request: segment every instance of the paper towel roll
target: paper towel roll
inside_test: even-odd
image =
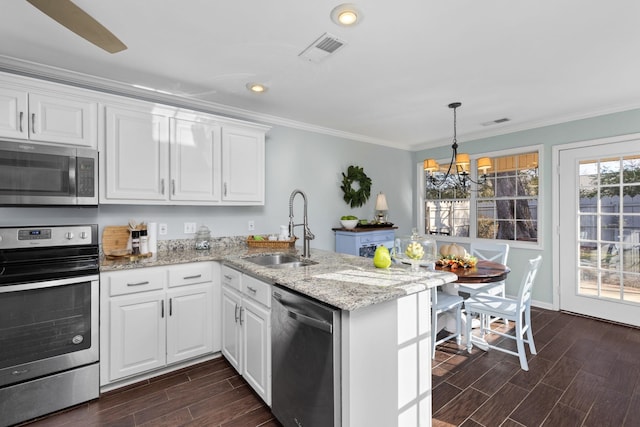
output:
[[[157,223],[153,222],[149,222],[147,225],[148,240],[148,244],[149,252],[153,253],[153,254],[157,253]]]

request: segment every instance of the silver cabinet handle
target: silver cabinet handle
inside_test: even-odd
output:
[[[142,282],[132,283],[127,283],[127,286],[138,286],[145,285],[149,284],[149,281],[140,281]]]
[[[234,278],[233,277],[229,275],[224,275],[224,278],[230,281]]]
[[[235,307],[234,312],[235,323],[238,323],[238,306],[236,303]]]
[[[163,194],[164,196],[165,190],[165,186],[164,179],[161,179],[161,194]]]
[[[35,113],[32,113],[32,134],[35,134],[36,133],[35,126]]]
[[[19,114],[19,132],[23,133],[23,120],[24,112],[21,111]]]
[[[333,331],[333,327],[330,323],[320,320],[289,310],[288,311],[288,316],[292,319],[296,320],[307,325],[321,330],[325,332],[332,333]]]
[[[183,277],[183,280],[186,280],[199,278],[203,275],[200,274],[196,274],[198,275],[195,275]],[[225,277],[227,277],[226,275]]]
[[[172,316],[172,298],[170,298],[169,301],[169,316]]]
[[[175,179],[172,179],[172,194],[175,195]]]
[[[239,322],[241,326],[243,323],[243,319],[242,315],[244,311],[244,308],[242,307],[240,307],[240,311]]]
[[[162,300],[161,303],[161,318],[164,318],[164,300]]]
[[[257,292],[257,289],[253,288],[249,286],[247,286],[247,289],[254,294]]]
[[[224,186],[224,196],[227,196],[227,184],[225,181]]]

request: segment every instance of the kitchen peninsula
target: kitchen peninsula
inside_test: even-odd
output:
[[[221,263],[267,283],[278,284],[314,299],[341,309],[341,402],[342,426],[354,427],[375,425],[396,426],[427,426],[431,424],[431,363],[430,290],[439,285],[456,280],[456,276],[448,272],[433,272],[411,273],[406,265],[393,265],[389,270],[375,269],[370,259],[313,249],[310,258],[318,264],[301,267],[280,269],[257,265],[250,261],[250,257],[279,251],[249,248],[242,244],[227,244],[214,247],[207,251],[197,251],[180,247],[163,250],[153,257],[134,262],[105,260],[100,268],[102,273],[150,267],[167,266],[198,262]],[[217,312],[212,322],[219,327],[221,318]]]

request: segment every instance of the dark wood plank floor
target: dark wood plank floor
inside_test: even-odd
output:
[[[433,364],[433,426],[549,426],[553,427],[586,426],[640,426],[640,330],[564,313],[533,308],[532,322],[537,355],[528,354],[529,372],[521,370],[517,357],[495,351],[484,352],[475,348],[471,355],[457,348],[455,342],[439,346]],[[507,328],[495,321],[493,327]],[[507,340],[514,351],[515,341]]]
[[[433,426],[563,426],[640,426],[640,330],[558,312],[533,308],[532,312],[534,333],[538,354],[528,356],[530,371],[521,371],[517,357],[494,351],[486,352],[476,350],[470,355],[451,342],[439,347],[433,364]],[[208,362],[102,395],[99,399],[28,424],[29,427],[80,426],[151,426],[156,427],[173,426],[280,426],[269,410],[223,358]]]
[[[122,427],[144,426],[155,427],[197,426],[216,427],[281,427],[268,408],[224,358],[220,358],[177,371],[104,394],[98,399],[27,424],[30,427],[54,427],[99,426]]]

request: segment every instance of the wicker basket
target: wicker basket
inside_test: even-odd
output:
[[[253,248],[261,248],[284,249],[294,247],[297,237],[295,237],[285,241],[278,241],[268,240],[268,236],[262,236],[265,240],[254,240],[254,236],[252,235],[247,237],[247,243],[248,247]]]

